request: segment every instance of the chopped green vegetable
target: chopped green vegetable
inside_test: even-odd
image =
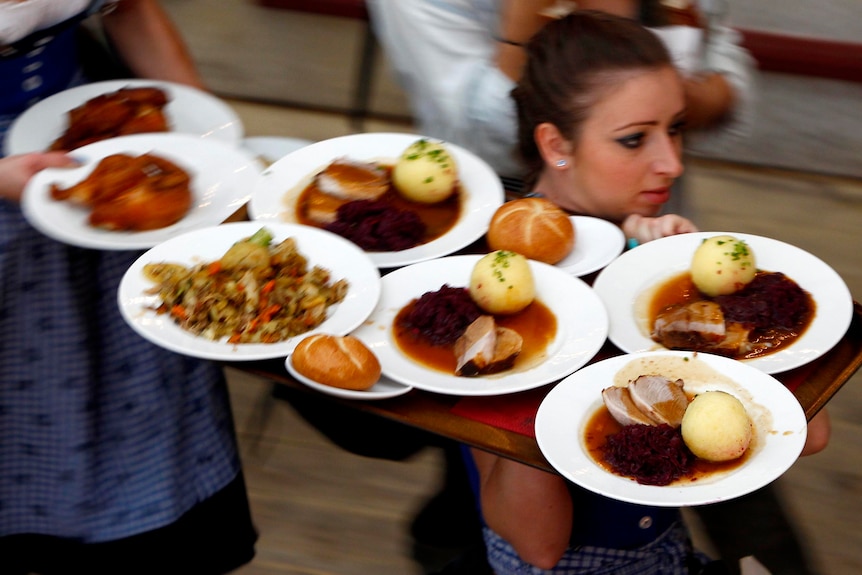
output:
[[[264,247],[268,247],[270,245],[274,238],[271,232],[267,228],[263,227],[250,237],[247,241]]]

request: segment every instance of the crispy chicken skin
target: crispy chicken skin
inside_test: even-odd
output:
[[[87,144],[113,137],[130,134],[168,131],[169,127],[163,109],[167,103],[167,97],[162,89],[151,87],[126,88],[94,97],[78,107],[68,112],[68,126],[63,134],[51,144],[50,150],[68,151]]]
[[[162,228],[179,221],[190,210],[192,199],[190,175],[183,169],[167,159],[151,154],[136,155],[116,154],[104,158],[87,178],[67,188],[51,185],[51,197],[56,200],[66,200],[92,209],[89,220],[90,225],[110,229],[140,231]]]

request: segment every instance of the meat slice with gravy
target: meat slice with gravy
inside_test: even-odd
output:
[[[641,411],[633,401],[628,387],[617,386],[613,386],[603,390],[602,395],[604,403],[613,418],[619,423],[624,426],[637,424],[646,425],[655,425],[658,423],[651,419],[648,415]]]
[[[612,386],[602,390],[603,401],[611,416],[623,426],[638,424],[645,425],[657,425],[666,424],[678,429],[689,403],[688,397],[684,391],[682,379],[673,380],[657,375],[641,375],[626,386]]]
[[[696,351],[706,351],[727,356],[738,356],[750,352],[753,346],[749,340],[750,329],[740,323],[726,322],[724,313],[717,302],[706,300],[701,300],[669,307],[657,315],[651,336],[653,340],[670,349],[678,349]]]
[[[673,427],[679,427],[688,404],[689,400],[683,389],[683,383],[682,379],[672,380],[665,377],[656,375],[643,375],[629,383],[628,387],[633,403],[651,419],[661,424],[667,424]]]
[[[462,336],[455,342],[454,349],[456,357],[456,376],[474,376],[495,373],[506,370],[512,367],[523,346],[523,339],[516,331],[496,325],[493,316],[487,315],[482,315],[469,325]]]
[[[309,218],[321,224],[327,224],[336,221],[339,207],[348,202],[362,200],[377,200],[388,191],[390,180],[387,172],[375,164],[354,161],[346,158],[339,158],[331,163],[315,177],[315,188],[311,192],[307,200],[307,214]]]
[[[670,349],[694,349],[719,342],[724,339],[726,330],[724,315],[719,305],[711,301],[698,301],[670,307],[659,314],[655,320],[652,337]]]

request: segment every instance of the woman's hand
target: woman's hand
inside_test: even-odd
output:
[[[71,158],[64,152],[37,152],[0,158],[0,198],[16,201],[20,201],[21,196],[29,180],[37,173],[45,168],[60,167],[73,167],[78,165],[76,161]]]
[[[800,456],[805,456],[812,455],[821,451],[827,447],[831,436],[831,419],[827,411],[824,407],[808,422],[808,430],[804,446]]]
[[[627,238],[634,239],[639,243],[644,243],[668,236],[699,231],[693,222],[676,214],[669,214],[657,217],[647,217],[636,214],[632,214],[623,221],[622,228]]]

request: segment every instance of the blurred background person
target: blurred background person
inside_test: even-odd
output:
[[[0,327],[7,336],[0,346],[0,551],[4,573],[24,575],[181,572],[215,574],[228,572],[251,560],[257,535],[252,523],[222,367],[168,352],[142,339],[123,321],[115,298],[121,277],[140,254],[132,251],[95,251],[58,243],[40,234],[25,221],[18,203],[25,181],[42,168],[67,164],[69,159],[53,153],[15,156],[0,160]],[[201,87],[202,83],[176,30],[155,0],[124,0],[92,3],[84,0],[0,1],[0,42],[5,46],[0,61],[0,115],[4,129],[32,103],[87,80],[78,41],[83,21],[100,10],[105,33],[122,63],[135,75]]]
[[[524,61],[523,46],[536,31],[550,20],[573,9],[596,9],[640,20],[658,33],[667,44],[680,70],[684,72],[689,134],[687,144],[700,151],[729,145],[749,129],[754,105],[754,61],[741,45],[739,33],[727,26],[726,4],[721,0],[703,0],[703,7],[689,2],[684,9],[669,9],[656,0],[588,0],[575,3],[544,0],[369,0],[368,5],[374,28],[400,84],[407,95],[420,133],[459,144],[485,159],[504,180],[509,190],[519,191],[523,170],[515,155],[516,121],[514,106],[509,95],[519,77]],[[675,199],[670,211],[678,211]]]

